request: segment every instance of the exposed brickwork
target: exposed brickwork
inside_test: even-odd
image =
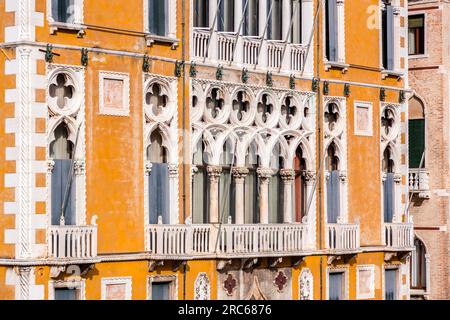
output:
[[[448,137],[449,117],[448,107],[449,103],[448,93],[449,89],[448,74],[450,67],[448,56],[448,34],[450,19],[450,5],[442,1],[409,1],[410,14],[426,13],[426,34],[425,57],[419,58],[413,58],[409,60],[410,73],[409,71],[410,86],[424,103],[426,133],[425,140],[426,144],[425,167],[430,171],[429,182],[432,197],[428,200],[413,198],[410,209],[413,216],[416,229],[416,234],[424,243],[430,258],[430,268],[429,272],[430,280],[430,299],[450,299],[448,256],[449,244],[448,231],[449,223],[448,219],[449,205],[448,191],[450,190],[448,145],[450,141]],[[433,230],[422,230],[426,227],[434,227]],[[420,10],[420,7],[433,9]]]

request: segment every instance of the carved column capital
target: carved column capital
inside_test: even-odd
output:
[[[50,174],[52,173],[55,163],[54,160],[50,159],[48,159],[46,165],[47,163],[47,173]]]
[[[288,184],[292,183],[295,179],[295,171],[292,169],[280,169],[280,176],[283,182],[283,183]]]
[[[269,179],[271,178],[273,174],[273,170],[269,168],[263,168],[259,167],[261,168],[257,168],[257,173],[260,179],[262,185],[263,184],[267,184],[269,183]]]
[[[178,177],[178,164],[169,164],[168,167],[169,174],[169,178],[174,178]]]
[[[249,171],[246,167],[233,167],[232,169],[232,173],[235,180],[235,183],[244,183],[244,180],[247,175],[248,175]]]
[[[74,165],[74,171],[75,175],[84,175],[85,173],[85,160],[81,159],[77,159],[79,160],[75,160]]]
[[[147,162],[146,160],[144,164],[145,168],[145,174],[146,176],[150,175],[152,168],[152,164],[151,162],[147,160]]]
[[[309,183],[313,183],[316,179],[316,172],[314,171],[308,170],[310,171],[304,171],[303,174],[306,182]]]
[[[195,175],[198,171],[198,167],[194,165],[191,165],[191,177]]]
[[[222,168],[219,166],[207,166],[207,172],[211,182],[218,182],[219,176],[220,178],[220,173],[222,172]]]

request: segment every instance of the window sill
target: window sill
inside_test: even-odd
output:
[[[325,59],[324,64],[325,71],[329,71],[331,69],[339,69],[341,70],[343,74],[347,72],[350,65],[342,62],[330,61],[326,60]]]
[[[397,78],[398,82],[399,81],[404,77],[404,73],[402,72],[391,70],[387,70],[383,69],[381,72],[382,80],[384,80],[389,77],[392,77]]]
[[[174,50],[178,47],[180,40],[176,38],[172,37],[155,35],[151,34],[146,34],[145,37],[147,44],[149,47],[153,45],[153,43],[157,42],[162,43],[167,43],[171,44],[171,49]]]
[[[409,59],[420,59],[429,58],[429,55],[427,54],[417,54],[413,55],[409,55],[408,58]]]
[[[78,38],[82,38],[85,34],[86,27],[85,27],[80,24],[67,23],[59,22],[52,22],[49,24],[50,28],[50,34],[54,35],[58,30],[64,30],[77,31],[77,36]]]

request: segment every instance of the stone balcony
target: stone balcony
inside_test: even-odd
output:
[[[409,183],[409,192],[416,193],[421,198],[427,199],[430,198],[429,177],[429,170],[425,169],[409,169],[408,181]]]
[[[353,253],[360,249],[360,228],[359,224],[334,223],[330,223],[325,225],[325,247],[330,253],[337,254]]]
[[[389,249],[393,251],[397,251],[410,250],[414,247],[414,236],[413,223],[384,223],[383,244]]]
[[[290,256],[301,256],[307,254],[307,226],[300,223],[292,223],[288,224],[230,224],[214,225],[210,224],[198,225],[191,224],[179,225],[167,225],[161,224],[146,226],[146,246],[153,259],[174,259],[225,258],[277,257]]]
[[[239,67],[250,66],[265,70],[271,70],[284,73],[301,73],[304,68],[305,74],[312,73],[312,55],[307,62],[307,52],[308,46],[303,44],[296,44],[275,40],[267,40],[257,36],[238,36],[233,32],[213,32],[208,28],[194,28],[193,32],[192,55],[199,62],[203,62],[207,61],[212,64],[225,63]]]
[[[49,239],[48,243],[49,249],[48,255],[51,260],[66,261],[72,263],[73,261],[92,260],[97,257],[97,225],[83,226],[72,226],[74,225],[67,226],[61,225],[63,226],[51,226],[49,229]]]

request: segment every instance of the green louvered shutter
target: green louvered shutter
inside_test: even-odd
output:
[[[409,120],[409,168],[419,168],[420,162],[424,151],[425,143],[425,123],[424,119],[415,119],[413,120]],[[423,163],[421,167],[425,167],[425,163]]]

